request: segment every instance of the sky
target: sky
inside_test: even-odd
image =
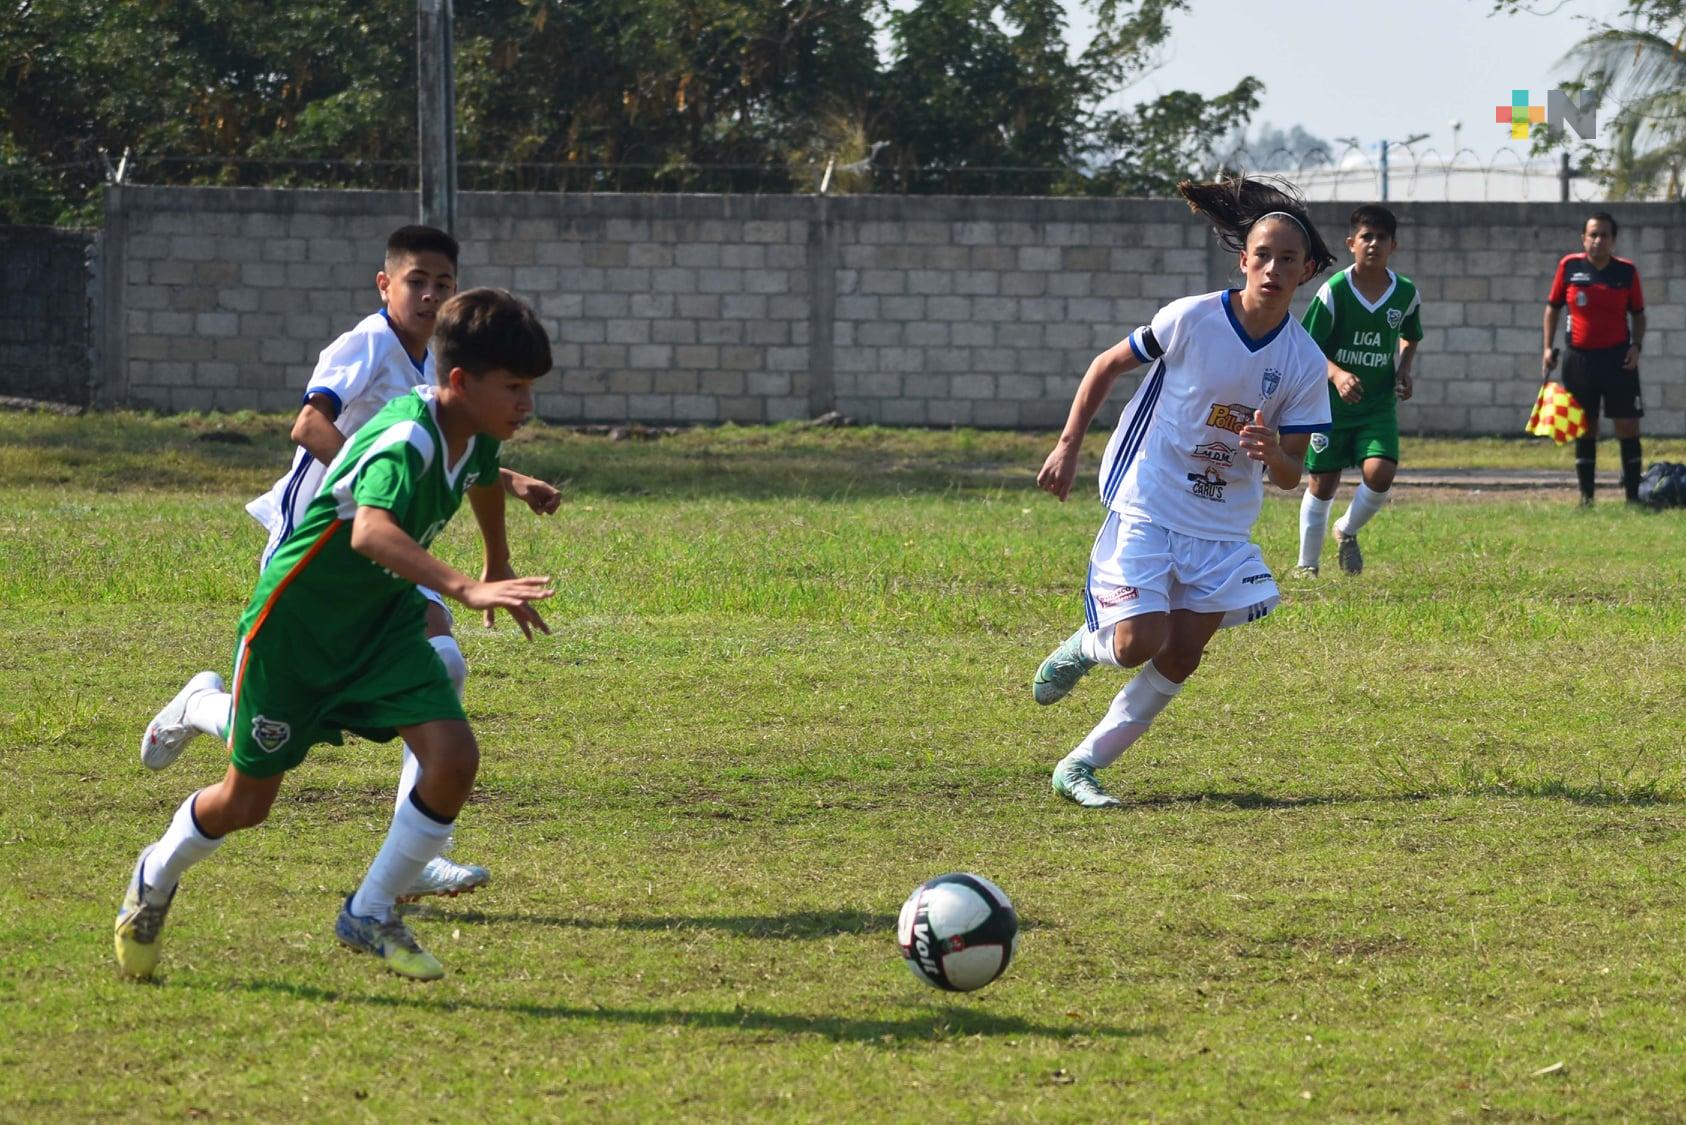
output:
[[[1534,15],[1492,16],[1489,0],[1191,0],[1190,10],[1173,16],[1171,39],[1163,50],[1161,66],[1108,104],[1132,105],[1177,88],[1217,96],[1251,73],[1267,86],[1252,124],[1268,123],[1288,131],[1297,124],[1321,138],[1356,137],[1367,143],[1430,134],[1417,148],[1451,149],[1453,120],[1462,121],[1457,143],[1487,159],[1506,147],[1525,153],[1527,141],[1512,141],[1505,127],[1494,123],[1494,106],[1510,102],[1512,89],[1528,89],[1533,104],[1545,104],[1544,94],[1574,71],[1559,61],[1587,31],[1586,16],[1613,21],[1624,6],[1620,0],[1533,0]],[[1087,44],[1094,20],[1077,0],[1067,0],[1072,45]]]

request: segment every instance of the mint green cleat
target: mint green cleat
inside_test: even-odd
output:
[[[124,976],[136,979],[149,979],[155,971],[159,958],[161,930],[175,895],[174,889],[163,904],[155,905],[147,900],[143,872],[145,860],[156,845],[150,845],[141,852],[137,860],[115,924],[114,942],[119,971]]]
[[[1050,785],[1055,793],[1085,808],[1105,808],[1122,806],[1122,802],[1105,791],[1096,780],[1094,767],[1086,763],[1063,761],[1055,767]]]
[[[1033,683],[1033,692],[1036,702],[1041,705],[1049,705],[1065,697],[1097,662],[1085,657],[1081,650],[1081,643],[1088,630],[1079,628],[1047,657],[1038,668]]]
[[[335,924],[335,936],[341,943],[354,950],[371,954],[381,959],[390,970],[402,976],[418,980],[437,980],[445,975],[443,966],[433,955],[422,948],[407,925],[397,917],[385,920],[353,914],[350,909],[353,896],[348,895]]]

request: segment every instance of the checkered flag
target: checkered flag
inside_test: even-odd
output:
[[[1524,431],[1531,435],[1551,438],[1560,445],[1585,435],[1588,431],[1586,411],[1563,385],[1554,381],[1547,381],[1541,387]]]

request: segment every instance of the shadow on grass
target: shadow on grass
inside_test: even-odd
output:
[[[447,916],[454,922],[463,924],[544,926],[585,930],[621,930],[660,932],[707,929],[738,936],[762,939],[809,940],[846,935],[894,935],[898,919],[894,915],[855,911],[807,911],[765,916],[622,916],[610,918],[594,918],[518,913],[490,914],[475,910],[452,911]],[[1037,930],[1044,926],[1021,916],[1019,922],[1021,931]],[[433,913],[428,906],[417,906],[414,911]]]
[[[279,980],[257,979],[238,986],[253,992],[280,994],[315,1003],[359,1003],[371,1006],[448,1013],[467,1011],[503,1013],[533,1018],[662,1028],[762,1032],[818,1036],[837,1042],[888,1044],[979,1036],[1035,1036],[1063,1039],[1082,1037],[1129,1038],[1162,1033],[1160,1028],[1126,1028],[1075,1020],[1062,1024],[1045,1024],[954,1005],[929,1014],[904,1018],[858,1019],[761,1011],[741,1006],[716,1010],[613,1008],[587,1004],[498,1003],[468,999],[433,1000],[412,996],[355,994]]]
[[[592,918],[512,913],[489,914],[474,910],[449,912],[453,921],[471,924],[496,924],[537,925],[587,930],[626,930],[656,932],[707,929],[744,937],[768,939],[807,940],[846,935],[893,933],[897,923],[896,916],[851,910],[833,911],[803,911],[780,915],[758,916],[628,916],[596,919]]]

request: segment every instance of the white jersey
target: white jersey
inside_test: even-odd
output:
[[[1239,449],[1238,434],[1261,409],[1267,422],[1284,435],[1327,430],[1331,420],[1324,354],[1292,315],[1259,340],[1248,336],[1231,305],[1231,290],[1184,298],[1167,305],[1128,338],[1135,355],[1151,367],[1123,413],[1106,449],[1100,471],[1101,499],[1125,518],[1152,523],[1194,538],[1227,541],[1248,540],[1262,504],[1264,468]]]
[[[392,400],[419,386],[433,383],[433,360],[430,352],[419,363],[406,352],[383,309],[365,318],[323,350],[302,398],[306,401],[317,394],[330,400],[335,408],[333,423],[348,438]],[[291,467],[270,490],[247,505],[245,509],[271,532],[263,557],[263,563],[292,530],[320,488],[326,468],[301,446],[296,451]]]

